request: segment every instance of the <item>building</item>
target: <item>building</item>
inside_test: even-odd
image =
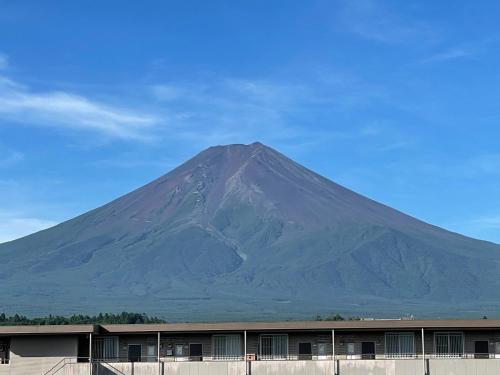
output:
[[[0,327],[0,375],[219,375],[280,375],[285,374],[308,375],[477,375],[500,375],[500,320],[385,320],[328,322],[324,321],[257,323],[207,323],[185,324],[44,326],[20,326]]]

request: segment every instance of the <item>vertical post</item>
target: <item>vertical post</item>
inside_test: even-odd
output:
[[[421,331],[422,349],[422,362],[423,370],[422,374],[425,375],[426,375],[426,370],[425,353],[425,347],[424,334],[424,330],[422,327]]]
[[[248,375],[248,369],[247,352],[247,332],[245,329],[244,334],[244,352],[245,370],[245,375]]]
[[[160,354],[160,332],[158,332],[157,335],[157,353],[158,371],[158,375],[161,375],[161,371]]]
[[[333,370],[333,375],[336,375],[336,369],[335,352],[335,330],[332,330],[332,352]]]
[[[89,336],[89,374],[92,375],[92,369],[93,365],[92,360],[92,333],[90,333]]]

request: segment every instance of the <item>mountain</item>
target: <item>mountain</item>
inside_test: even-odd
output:
[[[0,282],[2,286],[2,307],[4,311],[40,315],[45,313],[60,314],[126,310],[153,313],[171,320],[279,319],[309,318],[318,313],[334,313],[386,316],[413,314],[420,316],[457,316],[498,315],[500,308],[500,245],[469,238],[425,223],[349,190],[309,170],[261,143],[211,147],[162,177],[103,206],[49,229],[0,245]]]

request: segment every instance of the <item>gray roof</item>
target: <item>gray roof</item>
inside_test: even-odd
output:
[[[98,326],[90,325],[28,325],[26,326],[0,326],[0,335],[40,335],[55,334],[59,335],[68,334],[79,334],[98,333]]]
[[[52,335],[102,333],[117,334],[126,334],[153,333],[160,332],[164,333],[215,332],[237,332],[248,331],[252,332],[289,331],[325,331],[336,330],[340,331],[373,330],[419,330],[423,328],[433,330],[451,329],[456,330],[473,330],[500,329],[500,320],[483,319],[479,320],[372,320],[334,321],[250,322],[204,323],[178,323],[156,324],[123,324],[101,325],[78,325],[0,326],[0,335]]]
[[[161,324],[133,325],[102,325],[101,327],[103,332],[112,333],[137,333],[160,332],[207,332],[238,331],[305,331],[340,330],[393,330],[410,329],[415,330],[423,328],[426,329],[500,329],[500,320],[494,320],[485,319],[481,320],[372,320],[350,321],[325,321],[285,322],[239,322],[217,323],[183,323]]]

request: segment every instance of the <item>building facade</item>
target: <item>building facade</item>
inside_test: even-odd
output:
[[[208,323],[186,324],[42,326],[24,326],[0,327],[0,375],[226,375],[277,375],[281,374],[314,375],[367,375],[487,375],[500,374],[500,320],[387,320],[327,322],[323,321],[256,323]]]

